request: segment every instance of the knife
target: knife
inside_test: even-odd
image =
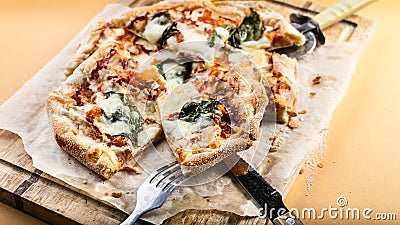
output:
[[[229,157],[223,160],[226,166],[231,167],[230,171],[233,177],[237,180],[240,185],[252,198],[263,210],[266,216],[271,220],[274,225],[302,225],[303,223],[294,215],[290,212],[283,202],[282,195],[274,188],[253,168],[237,154],[234,154]]]

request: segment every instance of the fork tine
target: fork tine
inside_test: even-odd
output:
[[[173,166],[164,171],[160,176],[162,178],[160,179],[156,182],[156,187],[160,186],[161,183],[165,180],[166,180],[166,178],[178,171],[178,173],[182,173],[180,171],[179,165],[177,163],[176,166]]]
[[[171,162],[171,163],[164,166],[156,170],[156,171],[160,173],[161,172],[169,168],[170,167],[171,167],[178,164],[175,160],[174,162]]]
[[[149,179],[149,183],[152,183],[153,181],[157,176],[158,175],[162,172],[167,170],[175,165],[178,165],[176,161],[174,162],[173,162],[162,167],[158,169],[151,174],[150,175],[148,178]]]
[[[171,192],[175,189],[176,186],[184,180],[185,180],[186,177],[182,175],[178,176],[181,178],[175,180],[171,183],[165,187],[163,188],[163,192],[164,191],[169,194]]]
[[[163,190],[169,185],[174,185],[174,181],[175,181],[181,178],[184,175],[181,173],[177,175],[174,175],[170,177],[164,182],[162,184],[160,181],[161,184],[159,188]]]
[[[149,211],[153,209],[158,208],[163,204],[167,197],[182,180],[184,180],[184,176],[181,171],[178,162],[174,162],[169,164],[158,169],[152,173],[148,177],[137,190],[137,200],[135,209],[132,213],[122,224],[131,224],[135,223],[140,216]]]

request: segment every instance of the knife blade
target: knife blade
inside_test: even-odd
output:
[[[265,215],[272,221],[274,225],[302,225],[303,223],[294,215],[290,212],[283,202],[282,195],[273,187],[253,168],[244,160],[236,154],[234,154],[224,160],[225,165],[232,168],[230,171],[233,177],[237,180],[240,185],[253,200],[262,208]]]

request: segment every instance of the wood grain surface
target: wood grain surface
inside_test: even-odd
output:
[[[119,210],[89,197],[58,179],[52,177],[33,167],[31,158],[25,152],[20,138],[16,134],[0,129],[0,201],[51,224],[117,224],[128,215]],[[234,214],[212,210],[187,210],[165,221],[164,224],[252,224],[266,224],[266,220],[259,218],[240,217]],[[373,30],[374,24],[372,20],[357,16],[352,16],[345,21],[325,30],[326,38],[332,42],[345,42],[349,41],[361,43],[366,43]],[[271,8],[287,17],[290,13],[297,12],[311,15],[321,10],[323,6],[303,0],[284,0],[280,1],[268,1]],[[133,7],[145,4],[150,4],[152,1],[122,1]],[[294,173],[293,181],[298,174]]]

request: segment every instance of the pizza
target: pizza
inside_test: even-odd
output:
[[[149,43],[144,39],[142,39],[128,30],[126,27],[117,27],[110,23],[111,22],[99,21],[95,27],[91,29],[77,49],[73,57],[68,61],[64,70],[64,74],[67,76],[71,75],[76,68],[77,67],[97,50],[101,46],[105,43],[111,41],[117,42],[124,46],[126,50],[130,52],[131,55],[135,57],[136,60],[141,61],[145,60],[142,55],[146,53],[146,55],[154,53],[159,50],[156,46]],[[142,56],[142,59],[137,58]]]
[[[272,113],[279,122],[286,123],[291,112],[295,110],[298,96],[296,61],[269,51],[278,48],[304,44],[305,38],[281,16],[269,10],[263,2],[211,2],[204,0],[168,0],[149,6],[136,8],[108,22],[101,21],[89,31],[67,64],[64,72],[67,78],[58,89],[48,95],[46,106],[58,145],[86,166],[106,178],[121,170],[132,170],[136,156],[164,134],[184,173],[198,173],[215,164],[233,152],[244,151],[256,145],[259,140],[259,127],[265,111]]]
[[[287,124],[290,120],[292,116],[296,116],[299,93],[298,77],[299,75],[298,68],[296,60],[280,54],[263,50],[255,50],[249,54],[250,56],[258,66],[260,74],[264,78],[263,82],[269,96],[270,102],[267,108],[265,117],[270,120],[276,120],[278,123]]]
[[[304,36],[291,25],[287,21],[283,16],[269,9],[265,2],[261,1],[218,1],[213,3],[219,10],[221,14],[227,15],[231,18],[234,18],[238,25],[234,33],[229,37],[228,42],[231,45],[249,52],[260,49],[264,49],[270,51],[275,49],[287,47],[295,45],[302,45],[306,42]]]
[[[46,107],[53,126],[55,138],[59,146],[86,166],[105,178],[109,178],[114,173],[123,169],[133,169],[132,158],[154,141],[158,140],[162,134],[160,119],[152,101],[148,101],[148,97],[155,94],[152,88],[154,80],[144,73],[136,73],[138,62],[133,60],[129,52],[119,43],[110,41],[104,44],[87,59],[79,65],[58,90],[52,92],[48,95]]]
[[[297,83],[298,69],[296,60],[276,53],[270,55],[269,51],[279,48],[304,44],[305,38],[279,14],[272,11],[261,1],[225,1],[210,3],[206,1],[186,1],[183,7],[181,1],[165,1],[157,5],[129,12],[120,18],[114,19],[113,23],[123,27],[130,27],[133,32],[156,44],[156,40],[162,40],[163,32],[171,30],[166,28],[176,27],[175,34],[163,41],[164,48],[182,42],[205,41],[219,41],[244,51],[255,57],[254,59],[264,75],[264,84],[271,100],[267,110],[268,118],[284,124],[288,123],[296,108],[299,90]],[[169,21],[162,25],[158,25],[160,20]],[[191,49],[197,52],[201,47]],[[149,11],[154,13],[149,15]]]
[[[163,51],[152,60],[163,80],[164,90],[156,100],[159,110],[165,136],[184,174],[192,173],[196,174],[212,166],[232,153],[246,150],[256,145],[259,140],[259,128],[268,100],[265,90],[260,81],[261,76],[253,72],[256,66],[250,58],[239,51],[228,46],[211,46],[206,42],[196,44],[207,52],[214,49],[213,54],[199,54],[194,51],[185,43]],[[214,58],[212,63],[206,60],[210,57]]]

